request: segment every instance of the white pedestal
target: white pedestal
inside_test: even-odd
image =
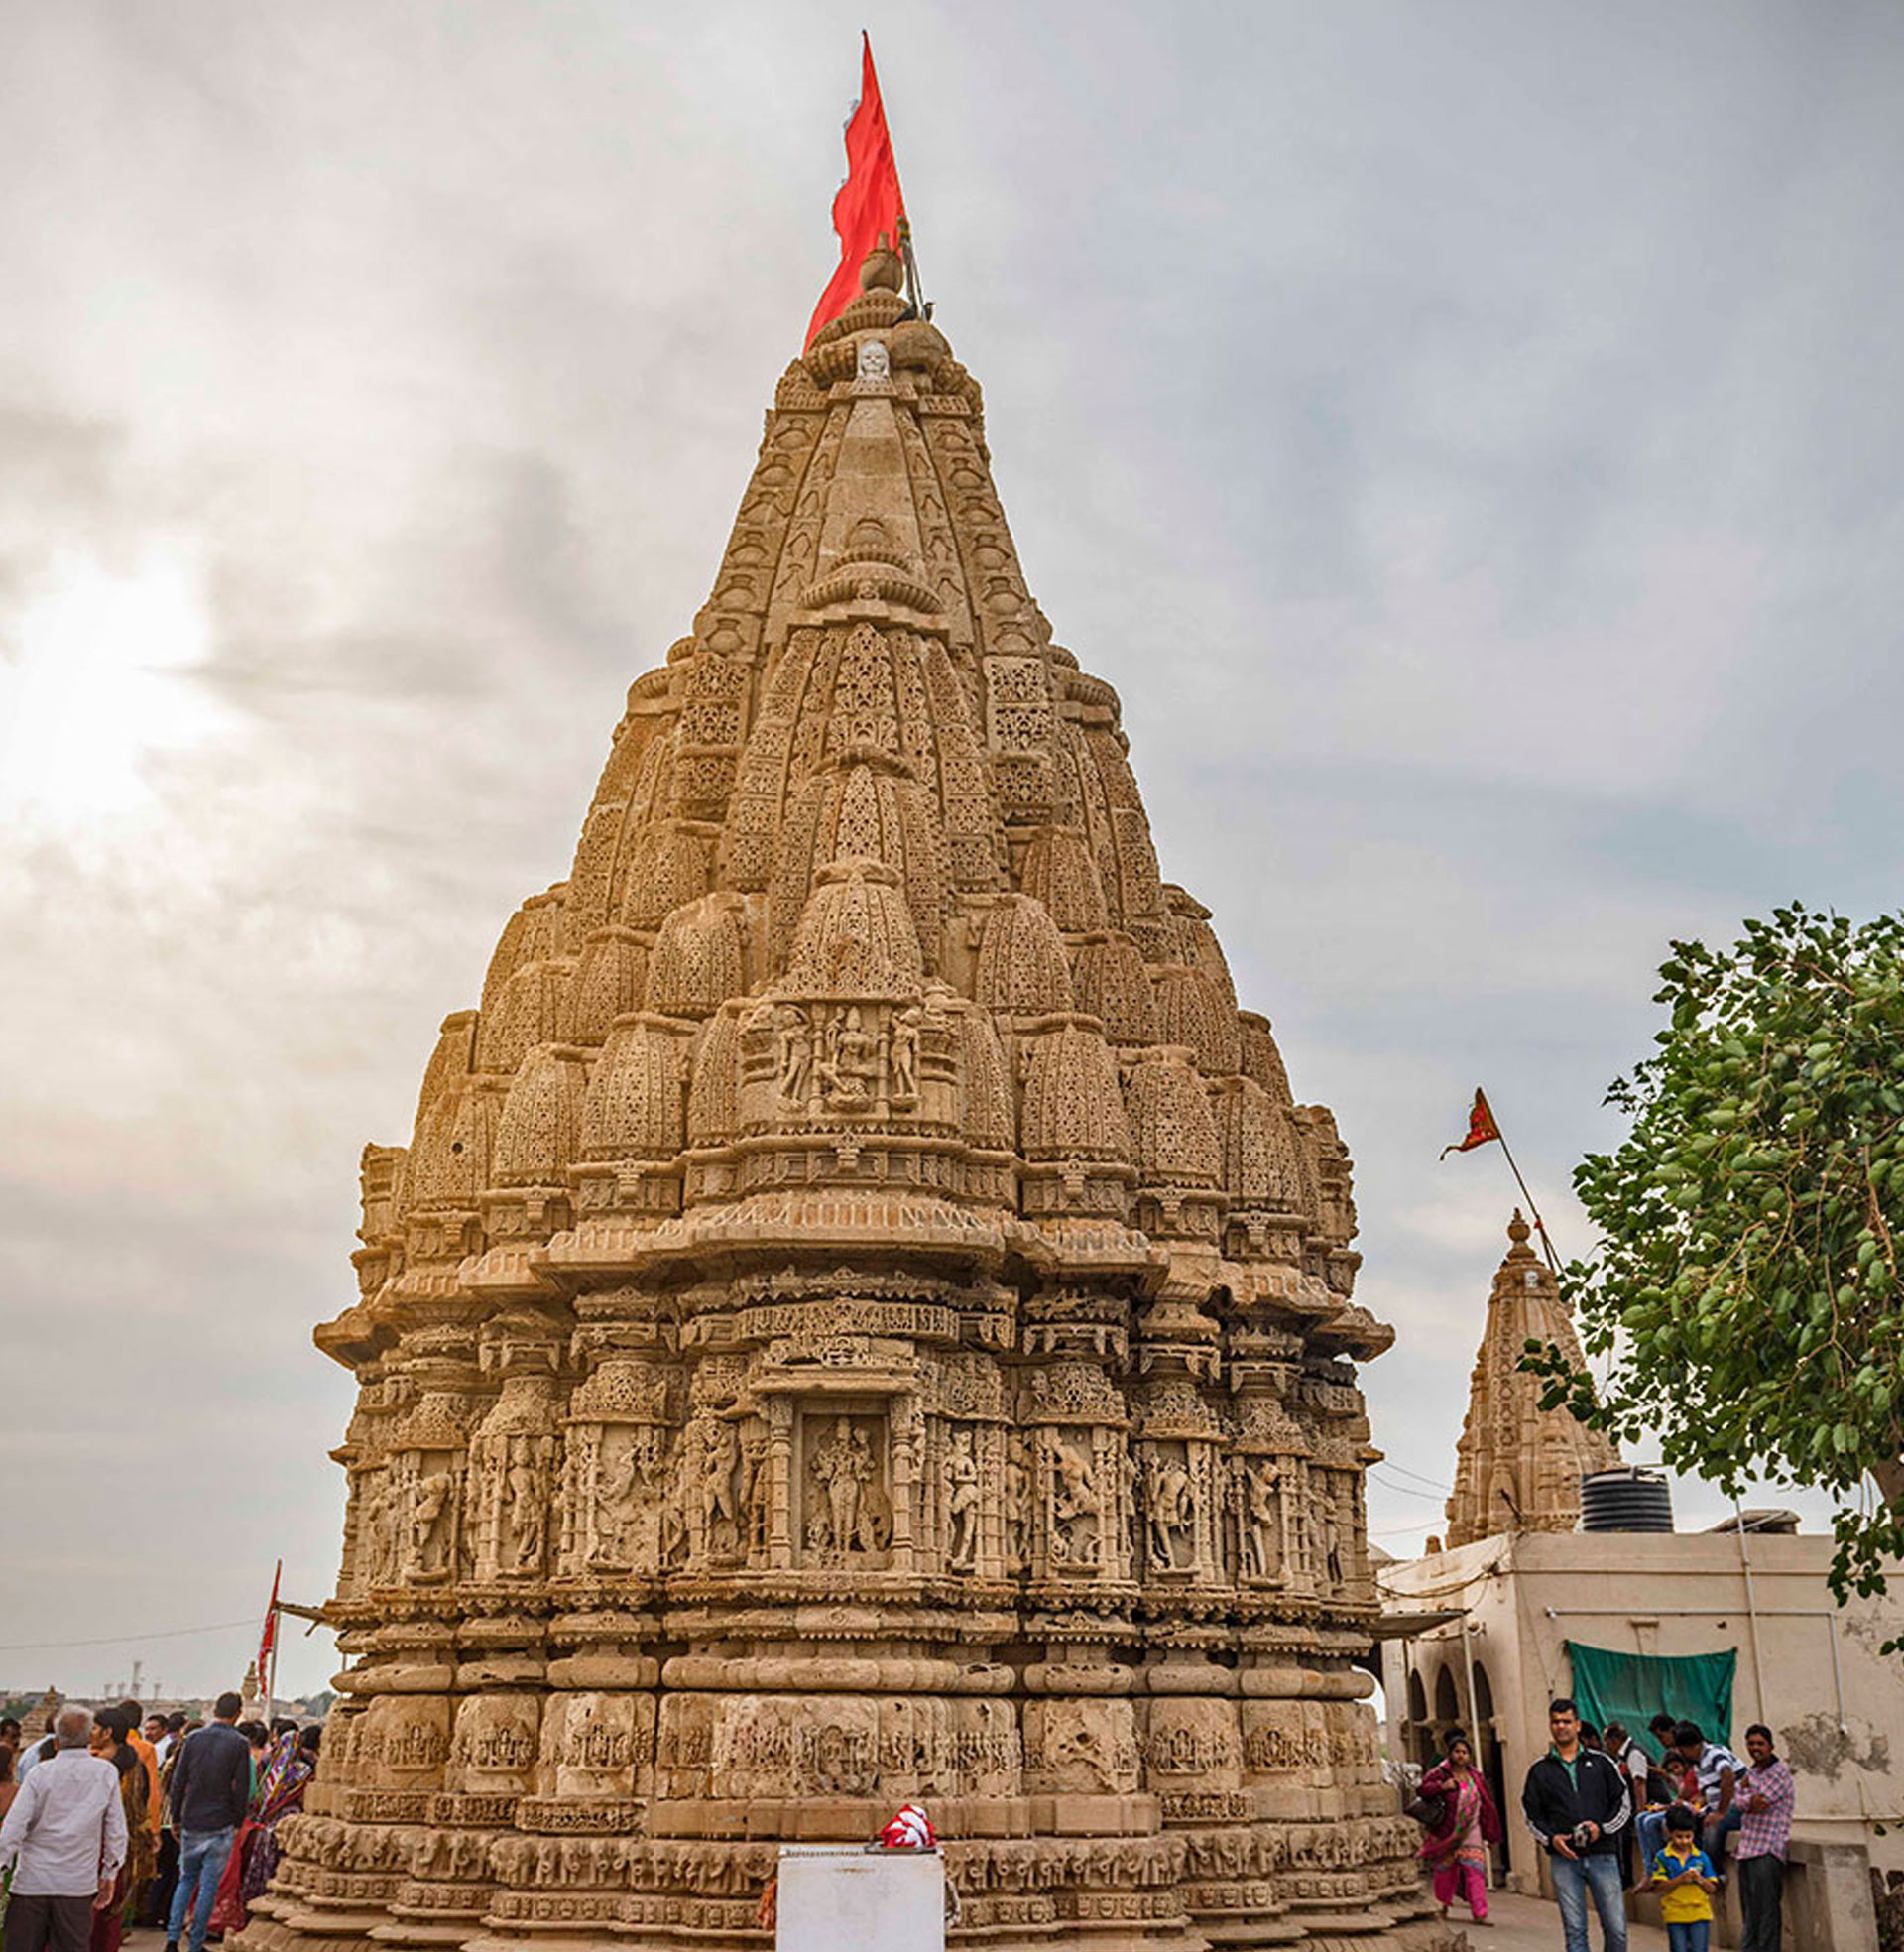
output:
[[[944,1952],[944,1862],[938,1850],[866,1850],[860,1847],[782,1846],[778,1860],[776,1952]]]

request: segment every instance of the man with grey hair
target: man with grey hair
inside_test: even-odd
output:
[[[110,1762],[87,1753],[94,1718],[86,1708],[68,1705],[55,1719],[56,1752],[31,1773],[0,1824],[0,1867],[13,1866],[12,1891],[5,1922],[5,1952],[87,1952],[94,1910],[108,1903],[129,1843],[117,1769]]]

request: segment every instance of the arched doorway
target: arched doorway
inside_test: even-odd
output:
[[[1505,1789],[1505,1760],[1499,1740],[1491,1685],[1485,1663],[1477,1659],[1472,1667],[1477,1727],[1473,1732],[1478,1764],[1502,1820],[1502,1839],[1495,1849],[1497,1873],[1503,1878],[1511,1868],[1510,1825]]]
[[[1458,1691],[1451,1666],[1444,1662],[1437,1676],[1434,1695],[1434,1716],[1438,1741],[1445,1741],[1448,1731],[1462,1726],[1463,1720]]]

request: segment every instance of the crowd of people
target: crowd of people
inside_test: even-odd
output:
[[[1714,1898],[1726,1876],[1728,1838],[1744,1923],[1739,1952],[1781,1952],[1784,1875],[1795,1800],[1791,1771],[1775,1754],[1771,1730],[1759,1723],[1746,1730],[1747,1762],[1707,1737],[1697,1724],[1661,1713],[1648,1724],[1661,1752],[1657,1760],[1617,1722],[1599,1730],[1582,1722],[1575,1701],[1562,1697],[1549,1704],[1550,1750],[1528,1769],[1520,1801],[1527,1826],[1548,1859],[1568,1952],[1589,1952],[1588,1901],[1599,1915],[1606,1952],[1626,1952],[1625,1894],[1629,1888],[1658,1892],[1672,1952],[1707,1952]],[[1488,1847],[1503,1838],[1502,1820],[1464,1732],[1445,1737],[1443,1760],[1423,1777],[1414,1810],[1425,1826],[1421,1853],[1444,1916],[1459,1897],[1476,1924],[1488,1925]]]
[[[209,1721],[151,1714],[132,1701],[93,1710],[69,1704],[51,1717],[43,1738],[25,1747],[18,1722],[0,1719],[0,1875],[8,1876],[3,1952],[117,1952],[126,1926],[164,1926],[168,1952],[203,1952],[207,1941],[238,1930],[277,1868],[279,1822],[300,1805],[319,1751],[320,1729],[291,1720],[241,1721],[242,1698],[230,1691],[216,1699]]]

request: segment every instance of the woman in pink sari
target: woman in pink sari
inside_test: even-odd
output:
[[[1500,1842],[1503,1832],[1497,1809],[1475,1764],[1471,1745],[1463,1732],[1455,1731],[1447,1739],[1445,1760],[1423,1777],[1419,1794],[1424,1799],[1439,1798],[1444,1806],[1441,1820],[1426,1836],[1418,1854],[1432,1873],[1435,1895],[1445,1919],[1457,1893],[1465,1898],[1476,1925],[1489,1924],[1487,1894],[1488,1845]]]
[[[317,1729],[305,1730],[302,1738],[294,1724],[276,1735],[261,1767],[252,1811],[229,1858],[214,1900],[211,1928],[229,1933],[243,1929],[250,1904],[268,1886],[278,1863],[277,1825],[283,1817],[301,1807],[304,1791],[315,1767]]]

